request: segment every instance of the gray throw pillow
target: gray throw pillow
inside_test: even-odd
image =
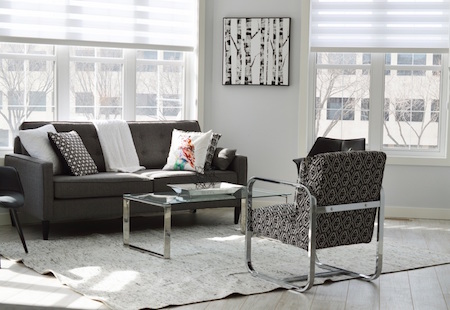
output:
[[[221,148],[217,148],[215,154],[213,161],[213,166],[219,169],[220,170],[226,170],[229,166],[235,157],[236,153],[236,149]]]
[[[99,173],[96,165],[86,148],[78,133],[74,131],[69,132],[53,133],[49,131],[48,135],[51,142],[56,151],[59,153],[69,168],[72,175],[79,176]]]

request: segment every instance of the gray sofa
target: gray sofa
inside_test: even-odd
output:
[[[98,168],[99,173],[85,176],[59,175],[54,175],[52,169],[53,163],[30,157],[17,136],[14,145],[14,154],[6,154],[5,159],[5,165],[15,167],[19,172],[24,189],[26,199],[23,210],[28,214],[42,221],[43,238],[48,240],[50,222],[57,222],[94,219],[121,218],[123,213],[122,204],[122,194],[128,193],[167,192],[173,191],[166,184],[192,183],[198,181],[198,175],[189,171],[167,171],[162,169],[166,162],[171,142],[171,135],[174,128],[185,131],[200,131],[200,127],[197,121],[128,122],[140,163],[146,169],[134,173],[112,172],[106,172],[105,162],[95,126],[90,122],[24,122],[19,129],[23,130],[36,128],[48,124],[53,124],[57,132],[66,132],[74,130],[78,133]],[[247,157],[240,155],[236,155],[226,170],[215,169],[205,172],[208,180],[227,182],[246,185],[247,179]],[[195,210],[203,208],[222,207],[235,207],[235,224],[239,218],[241,203],[239,199],[231,200],[179,205],[181,209]],[[136,203],[132,209],[132,216],[141,215],[153,211],[146,205]]]

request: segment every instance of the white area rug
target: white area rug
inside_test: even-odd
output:
[[[244,238],[237,225],[173,227],[172,236],[171,259],[167,260],[154,257],[123,246],[122,234],[118,233],[103,235],[96,234],[81,238],[66,238],[59,240],[27,240],[29,254],[24,253],[20,242],[10,242],[0,245],[0,251],[3,256],[18,261],[42,274],[51,272],[62,282],[74,290],[91,298],[102,301],[114,309],[160,308],[170,305],[179,305],[223,298],[233,293],[237,293],[246,295],[270,291],[276,289],[276,285],[253,277],[247,272],[245,264]],[[291,270],[298,274],[305,274],[307,263],[305,251],[270,240],[255,238],[253,258],[256,267],[270,273],[275,269]],[[422,249],[405,247],[385,240],[384,249],[383,273],[405,270],[446,263],[450,263],[450,254],[441,254]],[[354,271],[371,272],[374,267],[374,244],[352,246],[350,257],[345,246],[337,250],[321,250],[318,255],[323,258],[330,257],[343,268],[353,266]],[[161,231],[145,230],[147,231],[132,232],[130,242],[158,250],[162,249]]]

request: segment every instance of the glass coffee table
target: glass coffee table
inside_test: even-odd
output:
[[[174,192],[162,193],[130,194],[123,194],[123,244],[133,249],[148,253],[157,257],[168,259],[170,255],[171,223],[171,218],[172,208],[176,208],[176,206],[187,203],[204,202],[224,200],[247,199],[247,192],[246,187],[242,186],[242,188],[233,194],[213,194],[209,193],[204,195],[200,194],[194,196],[184,195],[179,195]],[[163,237],[163,253],[161,253],[134,245],[130,243],[130,201],[133,201],[153,206],[162,208],[164,214]],[[253,189],[252,198],[275,197],[288,197],[289,193],[278,192],[266,190]]]

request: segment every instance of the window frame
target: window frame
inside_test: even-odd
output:
[[[99,62],[105,60],[109,63],[123,63],[123,73],[122,94],[123,102],[121,118],[128,121],[132,121],[136,120],[136,99],[137,91],[136,86],[137,64],[136,57],[138,49],[123,49],[123,58],[119,59],[104,57],[71,57],[70,52],[71,46],[65,45],[54,45],[54,55],[40,55],[21,53],[17,54],[9,53],[0,54],[5,58],[23,62],[30,61],[37,62],[50,61],[54,61],[54,80],[53,103],[51,107],[47,104],[47,109],[52,107],[53,111],[52,119],[47,119],[50,121],[66,121],[74,119],[70,117],[71,110],[70,103],[71,92],[70,89],[70,63],[76,59]],[[174,51],[185,54],[182,68],[183,72],[182,91],[179,95],[181,103],[181,112],[180,119],[196,119],[198,112],[196,105],[195,88],[197,85],[195,81],[196,57],[195,52],[185,51]],[[13,149],[13,142],[7,146],[0,146],[0,157],[4,157],[5,154],[11,153]],[[180,61],[162,60],[151,60],[162,65],[180,63]],[[8,101],[2,102],[1,107],[8,106]],[[11,130],[7,129],[11,138]]]
[[[392,53],[370,52],[363,51],[362,54],[371,54],[371,61],[370,68],[368,72],[370,76],[370,89],[377,89],[381,91],[371,92],[371,100],[369,118],[369,136],[367,148],[374,150],[381,150],[387,153],[389,163],[403,165],[431,165],[435,166],[442,165],[450,166],[450,159],[448,155],[450,136],[448,129],[448,114],[447,99],[449,95],[449,75],[447,69],[449,65],[449,54],[442,53],[441,62],[441,85],[440,83],[441,104],[438,145],[439,150],[416,150],[412,151],[408,150],[396,150],[383,147],[383,123],[385,116],[384,112],[385,76],[385,72],[392,70],[408,70],[409,67],[405,65],[386,65],[386,55]],[[309,84],[310,102],[315,102],[316,92],[316,76],[318,68],[323,69],[324,67],[316,64],[317,55],[322,52],[310,52],[309,62],[310,66],[310,75],[313,82]],[[315,134],[316,130],[315,125],[315,106],[310,105],[310,118],[309,127],[310,136],[309,140],[311,144],[316,138]],[[423,66],[423,70],[435,69],[435,66]],[[414,51],[403,51],[400,53],[414,53]],[[351,65],[353,69],[360,65]],[[421,51],[418,53],[434,53]],[[433,109],[430,113],[437,112]],[[354,53],[350,49],[348,53]],[[333,65],[334,69],[339,65]],[[332,52],[330,51],[321,51],[324,52]],[[337,53],[344,52],[342,50]]]

